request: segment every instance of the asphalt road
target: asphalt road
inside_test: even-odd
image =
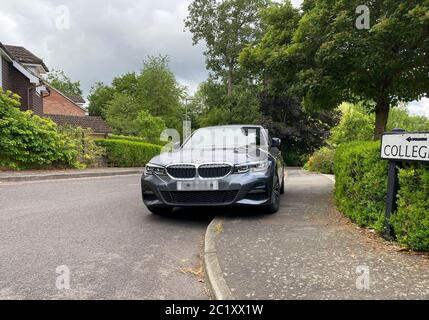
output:
[[[0,299],[207,299],[207,289],[195,274],[200,271],[200,255],[204,233],[215,212],[209,213],[198,210],[190,211],[178,210],[167,216],[155,216],[150,214],[141,202],[139,175],[128,176],[19,183],[0,183]],[[58,290],[57,285],[67,288],[67,268],[70,272],[70,288]]]

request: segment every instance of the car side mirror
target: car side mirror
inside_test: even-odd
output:
[[[272,147],[279,148],[280,148],[282,143],[281,140],[282,139],[276,138],[272,138]]]

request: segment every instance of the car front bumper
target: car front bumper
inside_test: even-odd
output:
[[[208,206],[212,207],[221,206],[264,206],[270,204],[273,178],[273,173],[269,170],[265,172],[250,172],[242,174],[232,174],[218,180],[218,190],[208,191],[182,191],[178,190],[178,180],[172,178],[166,175],[161,176],[153,175],[143,176],[141,182],[143,201],[146,206],[151,207],[193,207]]]

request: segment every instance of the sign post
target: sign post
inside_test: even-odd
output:
[[[382,138],[381,155],[381,159],[385,160],[389,160],[388,181],[386,204],[384,236],[389,239],[394,239],[394,232],[390,222],[390,217],[397,209],[397,196],[399,187],[398,168],[402,162],[407,161],[414,162],[412,161],[429,162],[429,132],[423,132],[409,133],[402,129],[395,129],[390,133],[385,133]]]

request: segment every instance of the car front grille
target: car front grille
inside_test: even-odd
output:
[[[198,169],[198,173],[201,178],[220,178],[224,177],[230,173],[232,169],[231,165],[225,164],[207,164],[205,165],[201,165]]]
[[[236,190],[230,190],[226,191],[182,191],[162,192],[162,195],[166,202],[170,203],[181,204],[193,204],[197,205],[202,204],[224,204],[230,203],[234,201],[237,195],[238,191]]]
[[[196,177],[196,167],[193,165],[173,165],[168,167],[167,166],[167,171],[170,176],[177,179],[191,179]]]
[[[166,170],[168,174],[172,177],[176,179],[192,179],[198,176],[204,179],[211,179],[222,178],[228,175],[232,170],[232,166],[228,164],[220,163],[215,164],[206,164],[200,165],[197,169],[197,166],[190,164],[180,164],[168,166]]]

